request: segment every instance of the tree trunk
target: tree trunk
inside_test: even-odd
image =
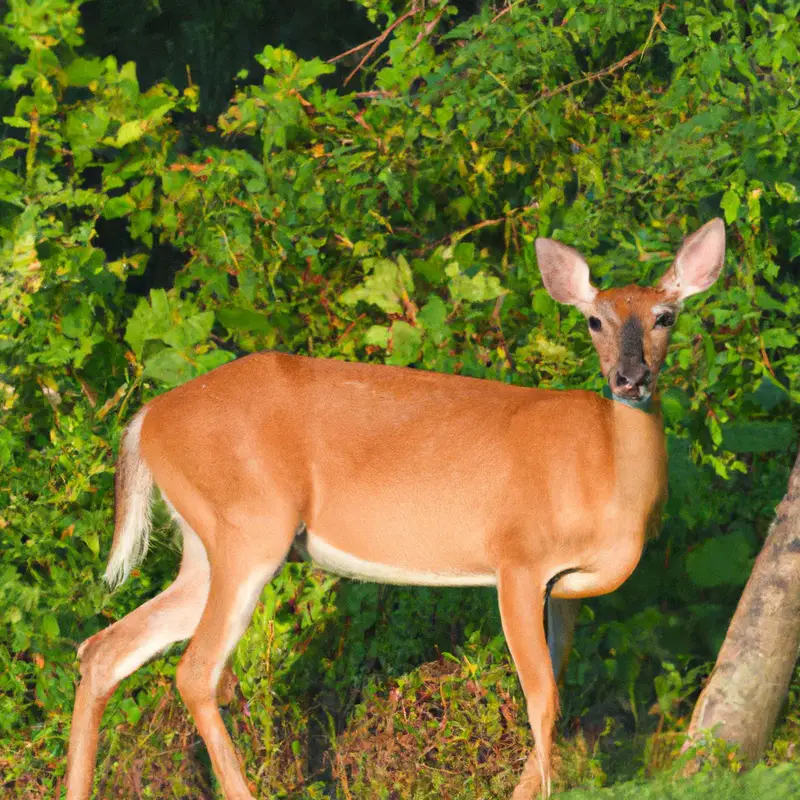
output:
[[[752,764],[763,756],[788,689],[800,645],[800,453],[789,480],[787,493],[778,507],[775,519],[740,600],[713,671],[695,706],[684,750],[708,731],[732,744],[738,745],[743,762]]]

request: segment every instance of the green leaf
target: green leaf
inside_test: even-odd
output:
[[[317,58],[314,58],[308,61],[301,61],[300,66],[299,77],[303,86],[307,86],[314,82],[318,77],[335,72],[335,66]]]
[[[93,81],[97,80],[102,77],[104,70],[103,60],[97,59],[86,59],[78,57],[73,60],[66,69],[66,75],[71,86],[87,86]]]
[[[266,314],[250,309],[238,307],[228,307],[218,309],[216,313],[217,318],[221,324],[230,330],[244,331],[263,332],[271,330],[273,325]]]
[[[685,417],[688,404],[685,393],[674,389],[668,389],[661,397],[661,405],[665,416],[671,424],[675,424]]]
[[[0,428],[0,468],[4,467],[10,463],[12,458],[14,438],[10,430],[4,428]]]
[[[132,697],[125,697],[120,701],[119,706],[127,721],[131,726],[135,726],[139,721],[142,715],[142,711]]]
[[[84,533],[82,537],[85,544],[94,555],[96,558],[99,554],[100,548],[99,535],[95,532]]]
[[[720,586],[742,587],[746,582],[751,570],[752,548],[742,532],[737,532],[706,540],[686,555],[686,570],[693,584],[699,588],[712,588]]]
[[[785,389],[768,377],[764,377],[756,389],[752,394],[752,398],[763,410],[768,412],[788,399],[788,395]]]
[[[122,147],[141,138],[144,134],[148,125],[147,120],[132,120],[123,123],[117,133],[115,144],[118,147]]]
[[[708,415],[706,418],[706,425],[710,433],[712,441],[718,448],[722,442],[722,434],[721,427],[716,417],[712,415]]]
[[[108,199],[104,205],[103,210],[103,216],[107,219],[113,219],[125,216],[136,210],[136,204],[128,193],[118,197]]]
[[[450,331],[446,322],[448,312],[447,307],[443,300],[436,295],[431,295],[426,303],[420,311],[417,318],[419,322],[423,325],[427,334],[434,343],[438,344],[448,337]]]
[[[150,302],[152,309],[152,319],[158,329],[165,332],[169,330],[173,324],[168,295],[164,289],[152,289],[150,293]]]
[[[172,348],[165,348],[146,360],[143,372],[143,377],[156,379],[169,386],[176,386],[186,382],[195,376],[195,371],[192,365],[182,353]]]
[[[65,134],[72,148],[76,161],[76,166],[80,167],[91,162],[94,156],[94,148],[98,146],[101,140],[105,136],[110,120],[108,110],[102,106],[95,104],[91,109],[79,108],[72,111],[68,114],[65,128]]]
[[[796,344],[798,340],[796,335],[787,329],[783,328],[771,328],[763,332],[762,336],[765,347],[770,349],[779,348],[793,348]]]
[[[207,311],[196,314],[182,322],[163,336],[163,341],[175,348],[185,350],[208,339],[214,322],[214,311]]]
[[[410,293],[413,289],[413,278],[407,261],[401,256],[395,261],[387,259],[366,259],[363,264],[368,274],[362,284],[343,293],[339,299],[344,305],[354,305],[359,302],[365,302],[376,306],[387,313],[403,313],[402,299],[404,294]]]
[[[419,356],[422,340],[421,332],[404,321],[396,321],[392,324],[390,341],[391,345],[391,353],[386,363],[394,365],[405,366],[415,361]]]
[[[374,325],[369,328],[364,335],[364,344],[367,345],[378,346],[383,348],[387,348],[389,344],[389,329],[386,327],[378,325]]]
[[[141,359],[146,341],[153,339],[164,340],[174,326],[166,292],[162,289],[151,290],[149,305],[145,299],[141,298],[126,327],[125,338],[130,345],[137,358]]]
[[[490,276],[481,271],[472,277],[462,274],[455,275],[449,282],[449,288],[454,302],[481,302],[495,298],[503,294],[505,290],[496,276]]]
[[[771,310],[783,312],[785,311],[785,302],[774,298],[762,287],[758,286],[756,289],[756,302],[760,309],[765,310]]]
[[[732,422],[723,426],[723,449],[739,453],[769,452],[786,450],[794,443],[795,439],[792,423],[788,421],[757,421]]]
[[[789,203],[794,203],[798,202],[798,193],[797,189],[793,184],[785,182],[775,182],[775,189],[780,198]]]
[[[532,306],[537,315],[550,318],[556,316],[559,312],[560,306],[550,295],[546,289],[538,289],[533,294],[533,301]]]
[[[205,353],[195,356],[196,368],[197,374],[202,374],[218,367],[235,359],[235,355],[227,350],[219,349],[214,349]]]
[[[49,637],[52,638],[59,636],[60,630],[56,617],[51,614],[45,614],[42,619],[41,625],[41,629],[44,634]]]
[[[25,128],[25,129],[30,128],[30,122],[24,118],[13,116],[5,116],[1,119],[4,123],[12,127]]]
[[[725,220],[727,224],[730,224],[736,220],[741,202],[739,195],[729,188],[724,194],[721,201],[720,206],[723,210],[725,214]]]

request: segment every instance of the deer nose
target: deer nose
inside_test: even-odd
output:
[[[647,365],[643,363],[637,364],[630,364],[618,367],[615,380],[616,384],[618,388],[637,388],[647,384],[650,378],[651,373]]]

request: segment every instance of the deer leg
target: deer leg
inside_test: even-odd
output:
[[[231,666],[230,660],[228,660],[221,675],[217,689],[217,695],[218,705],[222,707],[228,706],[232,701],[234,697],[238,679]]]
[[[534,751],[530,754],[521,779],[513,795],[514,800],[530,800],[538,790],[542,798],[549,798],[551,789],[551,752],[553,728],[558,712],[558,695],[544,630],[544,598],[546,585],[537,569],[509,566],[498,570],[498,596],[504,633],[517,670],[526,699],[528,715],[534,741]]]
[[[81,676],[74,705],[67,763],[67,800],[87,800],[91,795],[100,724],[104,709],[118,683],[170,644],[190,637],[198,625],[209,591],[209,567],[205,549],[197,535],[188,526],[182,526],[184,539],[182,563],[176,580],[163,592],[109,627],[82,643],[78,650]]]
[[[179,691],[204,741],[226,800],[253,800],[242,771],[232,742],[221,717],[218,704],[218,687],[229,657],[248,625],[263,587],[282,566],[289,543],[283,551],[271,555],[237,552],[233,545],[235,534],[226,536],[227,548],[224,553],[212,554],[212,573],[210,593],[200,624],[178,667],[176,678]]]
[[[557,685],[564,679],[572,647],[576,625],[581,606],[581,600],[568,598],[558,598],[550,596],[547,602],[547,640],[549,652]]]

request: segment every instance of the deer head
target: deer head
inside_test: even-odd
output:
[[[709,288],[716,280],[723,266],[725,249],[725,231],[723,221],[717,217],[684,240],[671,266],[655,287],[628,286],[600,291],[591,284],[588,265],[578,251],[554,240],[539,238],[535,242],[538,263],[546,289],[556,301],[577,307],[586,317],[593,342],[600,358],[601,368],[613,395],[627,401],[645,401],[650,397],[667,351],[671,329],[686,298]]]

